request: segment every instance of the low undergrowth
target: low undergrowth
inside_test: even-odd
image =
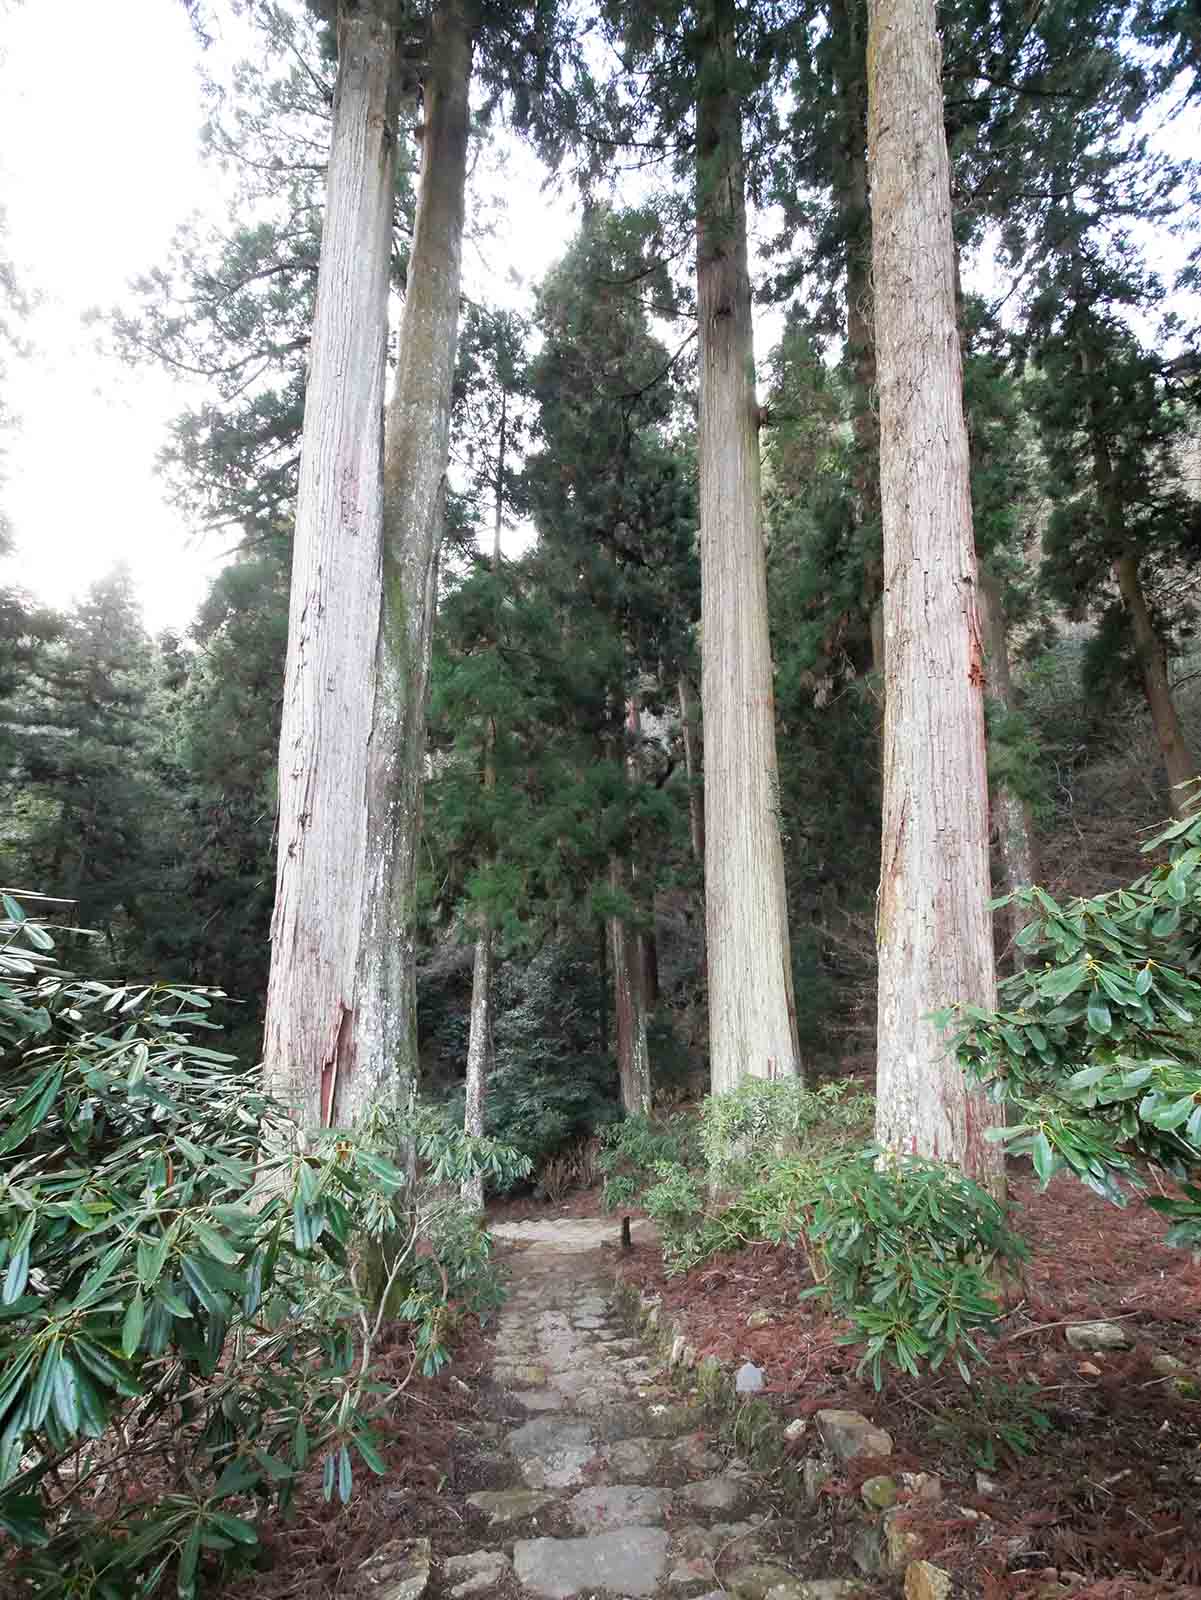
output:
[[[452,1321],[464,1309],[485,1310],[500,1297],[485,1231],[446,1192],[479,1167],[503,1180],[523,1164],[516,1154],[489,1141],[449,1140],[430,1122],[324,1133],[299,1147],[283,1110],[231,1056],[202,1043],[215,990],[164,984],[119,985],[79,978],[55,963],[53,939],[6,896],[0,933],[0,1385],[0,1524],[14,1544],[3,1566],[5,1593],[78,1600],[146,1600],[171,1588],[183,1600],[256,1560],[266,1519],[289,1508],[303,1474],[320,1469],[325,1500],[349,1501],[357,1475],[385,1471],[374,1424],[408,1380],[382,1382],[376,1356],[392,1315],[410,1327],[411,1371],[435,1372],[444,1361]],[[414,1139],[430,1179],[414,1193],[393,1152]]]

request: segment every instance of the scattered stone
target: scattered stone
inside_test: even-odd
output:
[[[815,1458],[808,1458],[802,1467],[802,1478],[805,1496],[811,1504],[818,1500],[821,1490],[831,1477],[830,1469],[822,1462]]]
[[[862,1586],[856,1579],[823,1579],[779,1585],[769,1591],[766,1600],[855,1600],[864,1593]]]
[[[772,1325],[775,1319],[772,1313],[765,1307],[755,1307],[748,1316],[745,1324],[748,1330],[756,1330]]]
[[[951,1592],[951,1577],[949,1573],[924,1560],[917,1560],[909,1563],[905,1573],[904,1600],[947,1600]]]
[[[791,1442],[801,1438],[807,1430],[808,1423],[806,1418],[796,1418],[786,1426],[783,1432],[783,1437]]]
[[[589,1330],[599,1330],[605,1325],[601,1316],[582,1315],[577,1314],[573,1319],[575,1328]]]
[[[519,1583],[546,1600],[565,1600],[584,1591],[608,1590],[620,1595],[641,1596],[653,1594],[664,1572],[669,1540],[667,1533],[657,1528],[632,1527],[575,1539],[543,1538],[515,1543],[512,1561]]]
[[[567,1502],[566,1509],[576,1527],[588,1533],[609,1531],[633,1524],[650,1525],[662,1522],[670,1509],[672,1496],[669,1490],[631,1485],[602,1485],[582,1490]]]
[[[896,1480],[889,1475],[875,1475],[864,1480],[860,1489],[861,1498],[869,1508],[876,1511],[888,1510],[896,1504],[899,1492]]]
[[[726,1475],[685,1485],[681,1492],[684,1499],[693,1507],[700,1510],[725,1511],[733,1510],[744,1501],[746,1491],[744,1484]]]
[[[536,1514],[552,1502],[555,1497],[546,1493],[530,1490],[504,1490],[500,1491],[483,1491],[468,1496],[467,1503],[487,1515],[491,1526],[505,1525],[521,1521]]]
[[[650,1476],[655,1472],[657,1464],[657,1453],[650,1440],[635,1438],[616,1442],[604,1449],[605,1459],[615,1475],[621,1480],[637,1482]]]
[[[669,1572],[668,1580],[669,1584],[681,1586],[712,1579],[712,1563],[706,1558],[696,1558],[678,1565]]]
[[[674,1367],[680,1364],[686,1347],[686,1340],[682,1334],[677,1334],[673,1340],[669,1356],[669,1364]]]
[[[679,1439],[670,1446],[670,1456],[683,1467],[691,1471],[714,1473],[722,1467],[722,1458],[709,1447],[703,1435],[695,1434]]]
[[[746,1394],[759,1392],[763,1389],[765,1381],[764,1371],[754,1364],[748,1361],[739,1368],[735,1375],[735,1390],[737,1394]]]
[[[1103,1321],[1093,1321],[1069,1325],[1064,1331],[1067,1341],[1074,1349],[1092,1351],[1118,1350],[1129,1348],[1132,1342],[1130,1335],[1122,1325]]]
[[[420,1600],[430,1581],[431,1549],[429,1538],[388,1541],[362,1562],[358,1570],[358,1592],[375,1600]]]
[[[443,1562],[443,1574],[451,1585],[450,1594],[456,1600],[487,1591],[499,1583],[510,1567],[508,1557],[499,1551],[479,1551],[469,1554],[449,1558]]]
[[[520,1387],[537,1387],[544,1386],[549,1379],[545,1368],[535,1365],[525,1365],[515,1369],[511,1382]]]
[[[894,1510],[887,1510],[881,1518],[881,1526],[884,1532],[884,1565],[892,1573],[903,1573],[921,1548],[921,1534],[905,1522],[904,1515]]]
[[[691,1345],[686,1345],[681,1358],[681,1363],[686,1369],[691,1370],[697,1366],[698,1360],[698,1353],[695,1347]]]
[[[1102,1369],[1091,1362],[1081,1362],[1077,1369],[1080,1375],[1088,1377],[1102,1377]]]
[[[1150,1355],[1150,1365],[1153,1372],[1158,1376],[1164,1377],[1183,1376],[1191,1375],[1189,1367],[1183,1362],[1166,1352],[1157,1349]]]
[[[884,1571],[885,1563],[881,1535],[878,1527],[874,1525],[862,1526],[854,1538],[851,1550],[851,1554],[855,1564],[864,1575],[870,1578],[878,1576]]]
[[[893,1454],[892,1437],[884,1430],[875,1426],[861,1413],[848,1410],[831,1409],[819,1411],[816,1415],[817,1427],[824,1443],[834,1456],[844,1465],[863,1455],[886,1456]]]
[[[796,1580],[787,1569],[774,1564],[758,1562],[745,1565],[734,1571],[726,1581],[725,1589],[739,1600],[766,1600],[769,1591],[781,1586],[794,1584]]]
[[[1000,1493],[1000,1486],[997,1482],[982,1471],[978,1471],[975,1476],[975,1481],[977,1493],[983,1496],[993,1496]]]
[[[902,1474],[902,1482],[915,1500],[927,1503],[940,1503],[943,1498],[943,1487],[939,1475],[922,1472]]]
[[[551,1416],[535,1418],[510,1434],[509,1445],[527,1485],[534,1489],[566,1487],[581,1482],[584,1469],[596,1454],[591,1424],[580,1420],[567,1420]]]

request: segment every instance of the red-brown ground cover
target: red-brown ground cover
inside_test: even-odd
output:
[[[753,1361],[766,1372],[766,1395],[785,1421],[835,1406],[862,1410],[894,1435],[893,1461],[864,1462],[824,1491],[835,1499],[853,1495],[871,1472],[908,1467],[941,1475],[945,1500],[908,1508],[925,1556],[954,1573],[962,1594],[988,1600],[1041,1600],[1059,1575],[1080,1600],[1176,1600],[1201,1595],[1201,1386],[1180,1386],[1152,1370],[1151,1356],[1165,1351],[1201,1374],[1201,1265],[1163,1243],[1163,1223],[1140,1201],[1119,1211],[1065,1177],[1041,1194],[1029,1175],[1013,1175],[1014,1225],[1031,1246],[1031,1259],[995,1337],[984,1342],[988,1361],[969,1388],[955,1373],[889,1378],[879,1395],[855,1371],[862,1350],[840,1343],[846,1325],[800,1295],[812,1283],[802,1251],[760,1245],[710,1261],[681,1276],[667,1276],[657,1251],[644,1245],[627,1255],[622,1270],[628,1280],[663,1297],[663,1321],[679,1323],[698,1352],[728,1362]],[[1121,1322],[1133,1340],[1130,1350],[1103,1354],[1074,1351],[1066,1342],[1065,1323],[1095,1319]],[[1024,1423],[1033,1449],[1025,1455],[1005,1442],[1005,1428]],[[751,1312],[771,1314],[770,1324],[748,1329]],[[1029,1426],[1031,1408],[1047,1418],[1047,1432]],[[795,1447],[802,1457],[810,1447],[806,1433]],[[976,1482],[983,1463],[990,1486]]]

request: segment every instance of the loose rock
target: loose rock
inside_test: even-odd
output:
[[[951,1577],[947,1572],[924,1560],[912,1561],[906,1569],[904,1592],[905,1600],[946,1600],[951,1591]]]
[[[726,1581],[726,1589],[740,1600],[766,1600],[769,1591],[782,1586],[795,1584],[796,1578],[785,1568],[769,1563],[752,1563],[736,1569]]]
[[[1093,1351],[1119,1350],[1129,1348],[1133,1341],[1124,1326],[1100,1320],[1069,1325],[1065,1330],[1066,1341],[1075,1349]]]
[[[763,1370],[748,1361],[741,1366],[735,1375],[735,1391],[739,1394],[745,1394],[758,1392],[763,1389],[765,1380]]]
[[[824,1443],[834,1456],[844,1465],[863,1455],[886,1456],[893,1454],[892,1437],[884,1430],[875,1426],[861,1413],[848,1410],[832,1409],[819,1411],[816,1415],[817,1427]]]
[[[430,1581],[431,1549],[428,1537],[409,1540],[391,1540],[362,1562],[358,1570],[358,1593],[374,1600],[420,1600]]]
[[[860,1493],[864,1502],[870,1509],[878,1511],[887,1510],[896,1504],[899,1492],[896,1480],[889,1475],[877,1475],[864,1480],[861,1486]]]

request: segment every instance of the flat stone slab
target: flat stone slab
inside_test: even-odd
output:
[[[616,1442],[604,1448],[603,1454],[607,1464],[620,1480],[637,1482],[655,1474],[657,1470],[659,1450],[655,1441],[638,1438],[633,1438]]]
[[[685,1486],[681,1492],[683,1497],[692,1508],[702,1510],[727,1511],[735,1509],[745,1499],[746,1487],[744,1483],[734,1478],[723,1476],[691,1483]]]
[[[534,1418],[509,1435],[508,1446],[517,1459],[522,1476],[529,1488],[538,1489],[567,1487],[581,1482],[584,1469],[597,1453],[591,1423],[577,1418],[568,1419],[552,1416]]]
[[[619,1218],[581,1218],[535,1219],[496,1224],[491,1230],[493,1237],[513,1242],[537,1244],[557,1254],[583,1253],[599,1249],[604,1244],[616,1245],[620,1242],[621,1227]],[[631,1236],[640,1242],[651,1243],[657,1238],[657,1229],[645,1219],[632,1219]]]
[[[469,1596],[485,1592],[498,1584],[510,1568],[508,1557],[499,1551],[479,1551],[468,1554],[447,1558],[443,1563],[443,1573],[450,1587],[450,1593],[454,1600],[465,1600]]]
[[[531,1490],[482,1491],[468,1496],[467,1504],[487,1514],[491,1526],[505,1525],[524,1520],[536,1514],[554,1501],[554,1496],[548,1493]]]
[[[710,1473],[717,1473],[723,1465],[722,1457],[709,1446],[704,1436],[698,1434],[679,1439],[670,1446],[670,1454],[679,1465],[691,1471]]]
[[[546,1538],[515,1542],[513,1556],[514,1569],[519,1582],[530,1591],[549,1600],[566,1600],[584,1591],[603,1589],[625,1596],[645,1596],[654,1593],[666,1566],[669,1538],[664,1530],[644,1527],[631,1527],[570,1540]]]
[[[566,1504],[566,1509],[575,1526],[585,1532],[600,1532],[626,1527],[632,1524],[651,1525],[662,1522],[670,1509],[672,1495],[670,1491],[658,1488],[619,1484],[590,1487],[573,1496]]]

